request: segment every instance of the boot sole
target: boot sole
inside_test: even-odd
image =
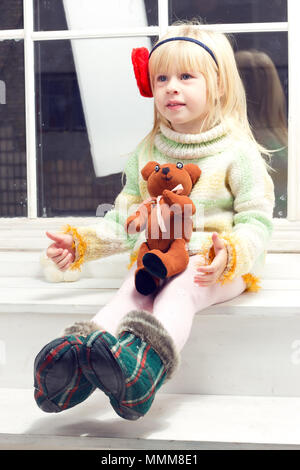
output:
[[[57,413],[74,406],[83,401],[96,389],[84,376],[79,366],[78,359],[78,349],[79,345],[70,343],[66,337],[62,337],[54,340],[47,344],[39,353],[36,357],[34,364],[34,382],[35,390],[34,395],[36,403],[44,412],[51,413]],[[80,389],[80,395],[78,401],[70,405],[70,400]],[[62,396],[62,402],[58,404],[53,401],[60,395]]]
[[[125,377],[121,367],[118,363],[111,351],[110,347],[99,335],[93,342],[90,347],[85,344],[80,353],[81,367],[87,379],[95,386],[104,392],[109,398],[112,406],[117,414],[121,417],[128,420],[136,420],[143,415],[121,404],[122,401],[125,395]]]

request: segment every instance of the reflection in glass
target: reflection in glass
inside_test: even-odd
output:
[[[1,72],[0,85],[0,217],[6,217],[27,216],[26,144],[25,131],[25,106],[24,83],[24,57],[23,55],[24,45],[23,41],[10,41],[0,41],[0,68]]]
[[[169,0],[169,17],[170,23],[179,20],[191,20],[195,18],[201,18],[206,24],[229,23],[245,23],[268,22],[276,22],[287,21],[287,0],[269,0],[265,1],[257,0],[212,0],[208,1],[204,0]]]
[[[78,29],[121,28],[125,28],[156,25],[158,24],[158,13],[157,0],[110,0],[107,2],[101,2],[98,0],[90,0],[86,1],[80,0],[34,0],[34,22],[36,31],[40,31]]]
[[[0,0],[0,30],[19,29],[23,29],[23,0]]]
[[[151,47],[151,38],[139,38],[124,38],[36,42],[36,89],[38,108],[37,137],[39,203],[38,204],[38,216],[95,216],[97,208],[100,204],[113,204],[115,198],[122,188],[122,173],[129,152],[133,151],[138,143],[151,128],[153,119],[153,100],[145,100],[139,95],[131,63],[131,48],[142,46]]]
[[[287,108],[287,91],[286,87],[288,79],[287,50],[287,33],[263,33],[253,35],[246,34],[236,35],[238,49],[235,54],[240,73],[246,90],[248,113],[249,120],[255,137],[259,143],[272,152],[271,166],[275,171],[270,173],[275,186],[275,204],[274,217],[287,217],[287,177],[288,137]],[[254,43],[258,48],[253,48]]]

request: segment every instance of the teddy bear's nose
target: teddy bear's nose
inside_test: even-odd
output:
[[[166,167],[162,169],[162,173],[165,175],[167,175],[169,173],[170,169],[167,167]]]

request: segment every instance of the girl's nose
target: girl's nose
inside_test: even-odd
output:
[[[169,79],[167,87],[167,92],[170,93],[178,93],[178,83],[175,77],[173,77]]]

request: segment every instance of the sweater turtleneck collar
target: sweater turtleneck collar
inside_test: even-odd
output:
[[[219,153],[226,149],[230,144],[231,139],[230,139],[228,126],[225,124],[220,124],[208,131],[197,134],[185,134],[179,133],[173,130],[161,123],[160,128],[161,132],[156,135],[155,140],[155,147],[162,153],[170,157],[185,159],[195,159]]]

